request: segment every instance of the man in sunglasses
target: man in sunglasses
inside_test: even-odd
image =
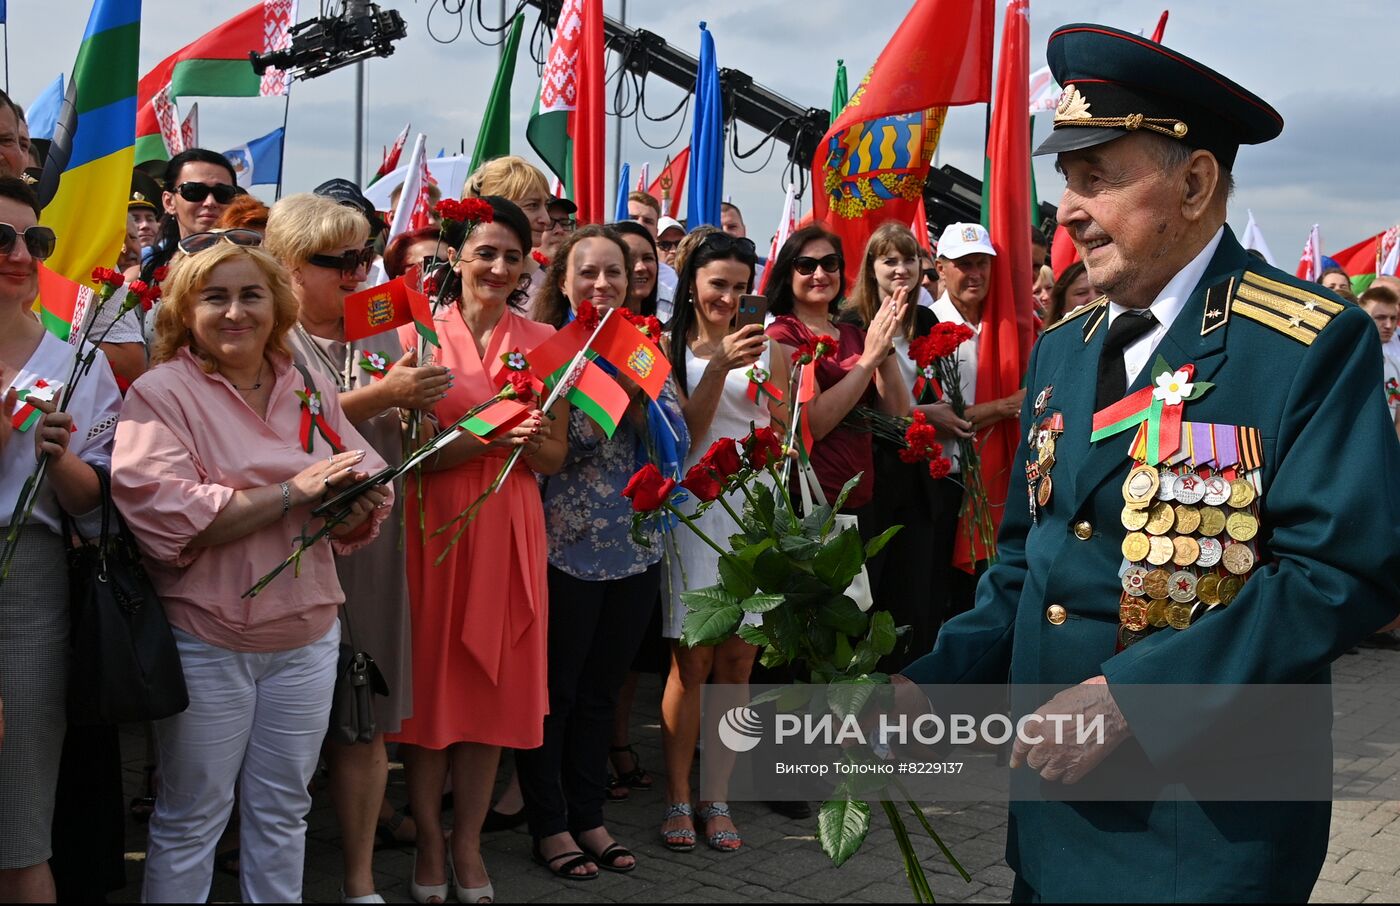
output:
[[[577,205],[567,198],[551,197],[547,204],[547,212],[551,221],[551,227],[543,233],[540,252],[551,261],[563,243],[576,228],[577,224],[575,217]]]
[[[662,216],[659,221],[658,228],[657,243],[660,260],[668,266],[674,268],[679,244],[686,234],[684,226],[677,220],[668,216]]]

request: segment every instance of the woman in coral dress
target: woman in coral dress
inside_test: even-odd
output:
[[[478,845],[502,746],[524,750],[540,745],[547,704],[547,600],[545,523],[535,473],[550,474],[560,469],[566,450],[567,404],[560,403],[550,420],[537,411],[489,446],[466,435],[425,465],[420,495],[414,479],[406,484],[407,556],[413,632],[413,709],[394,740],[404,744],[411,809],[418,826],[418,848],[411,891],[418,902],[442,902],[450,876],[455,878],[459,902],[489,901],[494,896]],[[555,331],[523,317],[509,304],[530,248],[530,226],[518,208],[504,199],[489,197],[495,219],[472,230],[454,270],[461,280],[461,303],[439,307],[432,324],[439,340],[435,360],[450,369],[454,382],[432,414],[446,427],[497,393],[508,377],[502,357],[516,349],[527,353]],[[516,447],[523,448],[520,462],[449,550],[455,527],[433,538],[433,534],[485,492]],[[455,828],[449,855],[441,825],[441,795],[450,769],[455,803]],[[406,347],[419,341],[411,324],[400,335]]]

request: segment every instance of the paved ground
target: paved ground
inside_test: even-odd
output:
[[[840,869],[833,868],[815,841],[815,820],[786,820],[755,803],[734,803],[736,820],[747,845],[737,854],[720,854],[701,845],[690,854],[672,853],[660,845],[658,830],[662,810],[657,687],[653,680],[639,690],[634,740],[643,762],[658,780],[654,791],[633,793],[629,802],[608,805],[609,826],[620,841],[637,851],[639,868],[628,876],[603,873],[598,880],[575,884],[556,879],[531,862],[529,838],[522,828],[489,836],[486,855],[500,902],[705,902],[912,901],[890,832],[877,812],[874,831],[861,852]],[[1337,802],[1327,862],[1313,894],[1313,903],[1394,902],[1400,899],[1400,802]],[[1006,902],[1013,877],[1003,858],[1006,821],[1005,806],[977,804],[955,808],[929,807],[932,822],[974,879],[969,884],[956,875],[926,837],[918,842],[935,894],[940,902]],[[319,794],[311,816],[304,898],[311,903],[339,901],[338,831],[327,796]],[[1333,670],[1337,681],[1400,686],[1400,652],[1367,650],[1342,659]],[[407,902],[412,853],[406,848],[379,851],[375,862],[380,892],[391,902]],[[120,902],[138,901],[145,828],[131,822],[128,834],[128,886],[111,899]],[[134,736],[123,739],[128,784],[133,794],[140,783],[145,744]],[[236,880],[216,873],[213,901],[238,901]],[[390,795],[397,803],[404,800],[402,772],[392,773]]]

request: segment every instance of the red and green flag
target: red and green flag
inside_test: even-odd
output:
[[[640,330],[622,317],[613,317],[606,320],[591,347],[599,356],[636,383],[653,400],[658,399],[671,371],[671,365],[656,345]]]
[[[577,381],[564,394],[571,404],[581,410],[600,426],[608,437],[612,437],[630,403],[630,398],[617,382],[592,361],[585,361]]]
[[[518,425],[528,417],[530,408],[514,400],[501,399],[496,401],[480,412],[475,414],[462,425],[463,429],[475,436],[484,443],[488,443],[504,432]]]
[[[578,205],[577,218],[580,224],[605,223],[610,212],[605,204],[605,109],[604,96],[605,68],[602,0],[565,0],[557,20],[559,25],[545,63],[539,91],[525,133],[530,144],[564,185],[568,196]]]
[[[41,321],[46,329],[60,339],[68,342],[72,338],[75,324],[79,323],[95,296],[93,289],[68,279],[39,262],[38,266],[39,312]]]
[[[167,57],[140,80],[137,95],[136,162],[165,159],[184,148],[175,103],[179,97],[236,97],[281,96],[287,93],[290,79],[286,73],[270,68],[261,77],[253,71],[249,55],[285,49],[290,43],[290,29],[297,17],[297,0],[263,0]]]

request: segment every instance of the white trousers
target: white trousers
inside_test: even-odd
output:
[[[210,890],[216,845],[231,815],[236,781],[240,784],[240,889],[244,903],[300,902],[302,898],[306,821],[312,803],[307,788],[315,770],[328,723],[338,655],[339,623],[320,640],[300,648],[276,653],[241,653],[215,647],[179,630],[174,630],[191,702],[186,712],[155,723],[160,783],[155,810],[150,822],[143,897],[145,903],[206,903]]]

